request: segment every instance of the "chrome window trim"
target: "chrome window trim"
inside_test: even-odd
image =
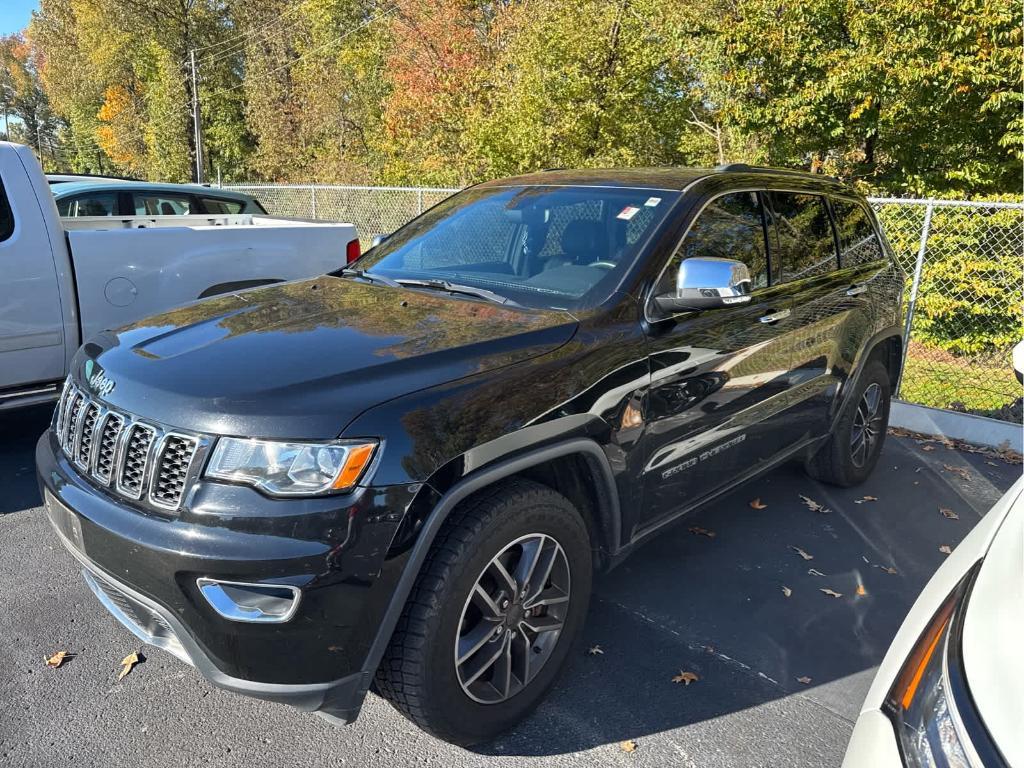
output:
[[[656,323],[675,318],[687,313],[677,313],[656,319],[652,318],[649,311],[657,287],[685,239],[689,234],[694,224],[708,206],[716,200],[727,195],[748,192],[762,193],[775,192],[785,192],[795,194],[815,195],[824,198],[827,204],[831,197],[836,195],[843,196],[849,193],[820,191],[794,188],[769,184],[752,186],[738,186],[715,194],[704,202],[691,219],[682,235],[672,248],[669,257],[650,287],[644,300],[644,320],[648,323]],[[762,215],[762,223],[767,241],[767,222]],[[689,191],[697,182],[687,185],[683,192]],[[775,285],[780,285],[791,281],[781,280]],[[769,288],[774,287],[769,273]],[[761,289],[756,289],[751,295],[756,296]],[[767,255],[771,259],[770,249]],[[837,238],[833,234],[833,242]]]

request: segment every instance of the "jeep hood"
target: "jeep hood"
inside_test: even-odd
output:
[[[327,276],[200,301],[94,337],[77,354],[71,370],[78,384],[91,391],[87,377],[102,383],[106,403],[174,427],[215,434],[322,439],[335,438],[350,420],[369,407],[401,395],[512,364],[553,351],[571,339],[578,324],[568,312],[514,308],[444,294],[366,284]]]

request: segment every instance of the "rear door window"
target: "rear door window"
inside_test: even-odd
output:
[[[63,217],[104,216],[114,216],[117,212],[117,192],[103,192],[101,193],[91,193],[74,197],[61,199],[57,203],[59,215]]]
[[[844,267],[868,263],[885,258],[884,252],[868,213],[863,204],[853,200],[833,199],[832,204],[840,247],[840,264]]]
[[[800,193],[773,191],[768,193],[771,202],[773,241],[780,259],[782,281],[792,281],[829,273],[837,268],[837,256],[834,236],[825,198],[819,195]]]
[[[244,205],[241,201],[230,199],[207,197],[203,197],[201,201],[207,213],[212,214],[237,214],[242,212]]]
[[[136,215],[152,216],[163,215],[190,215],[198,212],[194,208],[193,198],[189,195],[183,194],[151,192],[133,192],[133,202]]]
[[[730,259],[743,262],[750,271],[753,289],[764,288],[769,282],[764,230],[760,197],[757,192],[736,192],[716,198],[703,209],[691,226],[662,277],[657,289],[658,294],[674,290],[676,276],[683,259],[695,257],[709,257]]]

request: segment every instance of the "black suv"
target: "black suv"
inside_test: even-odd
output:
[[[552,171],[477,185],[438,204],[336,274],[210,299],[92,338],[78,353],[51,428],[37,444],[38,471],[51,521],[101,603],[136,635],[181,657],[217,686],[351,722],[371,685],[415,724],[461,745],[486,740],[524,717],[550,689],[585,621],[593,568],[609,568],[662,527],[788,459],[802,460],[815,478],[845,486],[863,481],[878,460],[901,358],[900,308],[903,279],[865,199],[832,179],[792,172],[729,165],[718,169]]]

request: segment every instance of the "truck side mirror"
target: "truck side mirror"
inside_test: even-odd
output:
[[[750,301],[752,283],[748,267],[740,261],[714,257],[695,257],[685,259],[681,262],[677,273],[675,290],[654,296],[654,304],[663,314],[673,314],[679,312],[718,308]]]

